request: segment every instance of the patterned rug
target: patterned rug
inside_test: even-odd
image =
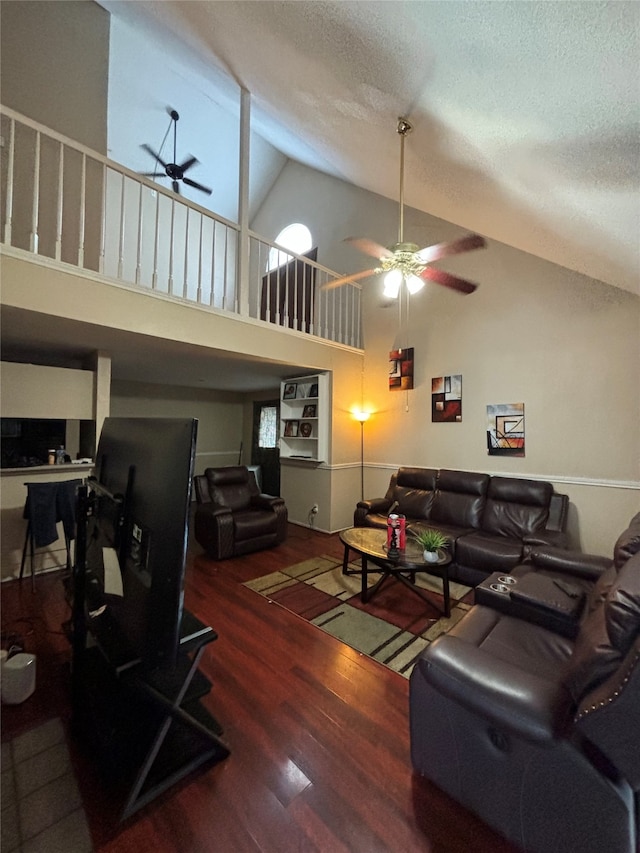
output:
[[[245,586],[302,617],[353,648],[371,657],[407,678],[417,658],[427,645],[458,622],[473,604],[473,588],[450,582],[451,615],[448,619],[443,616],[442,582],[439,578],[424,574],[417,575],[417,584],[424,592],[427,602],[393,577],[386,580],[370,602],[362,603],[360,599],[361,575],[342,575],[342,562],[328,556],[319,556],[247,582]],[[368,582],[371,587],[381,575],[371,572]],[[349,569],[359,569],[358,563],[350,563]]]

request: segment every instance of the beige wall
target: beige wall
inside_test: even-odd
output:
[[[104,410],[96,389],[104,383],[101,378],[110,368],[109,360],[103,357],[95,360],[95,370],[81,370],[29,364],[2,362],[0,369],[0,398],[2,402],[2,417],[53,419],[67,420],[67,448],[73,459],[80,444],[80,422],[91,425],[95,421],[97,409]],[[2,536],[1,561],[1,579],[18,576],[26,528],[23,513],[26,496],[26,482],[46,482],[86,477],[91,466],[67,465],[53,468],[41,467],[1,472],[0,508]],[[59,524],[59,539],[51,545],[36,551],[34,563],[36,572],[65,565],[66,557],[62,530]]]
[[[194,417],[198,419],[198,429],[195,468],[195,474],[202,473],[206,467],[237,464],[240,443],[243,433],[244,399],[241,394],[129,382],[116,381],[112,382],[111,415],[115,417]]]
[[[476,293],[464,297],[432,284],[410,300],[386,309],[380,306],[380,283],[374,278],[364,280],[364,346],[363,404],[374,413],[365,426],[365,490],[370,498],[385,493],[391,471],[401,464],[454,468],[547,479],[571,498],[570,531],[574,544],[591,551],[609,554],[613,540],[640,506],[640,301],[636,296],[493,241],[486,249],[441,262],[438,266],[480,283]],[[343,273],[366,268],[369,259],[339,241],[349,235],[361,233],[387,245],[396,238],[397,204],[290,162],[251,227],[271,237],[292,220],[307,223],[318,245],[332,248],[319,255],[319,261]],[[526,457],[506,459],[488,455],[486,444],[486,404],[524,402],[525,406]],[[431,378],[450,374],[463,374],[463,422],[456,424],[431,423]],[[462,235],[464,230],[418,211],[405,210],[405,238],[425,246]],[[415,388],[408,393],[388,390],[388,354],[397,345],[415,348]],[[352,441],[343,446],[334,429],[333,464],[358,459],[359,450]],[[348,418],[344,418],[344,396],[338,393],[334,402],[334,427],[342,423],[341,436],[346,436]],[[340,387],[339,374],[334,377],[334,387]]]
[[[109,13],[92,0],[30,0],[30,2],[0,2],[0,71],[2,103],[47,126],[86,145],[99,153],[107,154],[107,99],[109,48]]]
[[[19,418],[63,419],[92,420],[94,415],[94,391],[95,377],[93,372],[89,371],[20,363],[2,362],[0,372],[0,384],[2,400],[2,416]]]

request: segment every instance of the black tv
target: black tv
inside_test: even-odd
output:
[[[109,649],[109,653],[124,665],[138,658],[152,668],[175,666],[183,617],[184,581],[188,535],[189,511],[198,419],[188,418],[108,418],[104,422],[98,445],[95,476],[89,482],[92,510],[87,529],[86,564],[87,605],[90,615],[90,629]]]

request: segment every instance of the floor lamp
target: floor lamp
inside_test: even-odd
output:
[[[364,423],[370,418],[370,413],[363,411],[356,411],[354,414],[355,419],[360,422],[361,434],[361,500],[364,500]]]

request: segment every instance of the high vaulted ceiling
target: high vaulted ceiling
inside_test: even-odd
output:
[[[163,45],[164,62],[147,70],[160,114],[165,75],[172,61],[180,64],[185,83],[179,108],[187,112],[189,99],[196,94],[221,104],[240,84],[252,94],[252,128],[286,156],[387,197],[398,198],[398,140],[395,128],[398,115],[409,116],[416,130],[407,143],[405,203],[479,233],[632,292],[640,293],[639,251],[640,217],[640,4],[636,2],[530,2],[473,0],[361,2],[243,0],[200,2],[102,0],[101,5],[133,27],[138,38]],[[216,181],[203,162],[192,178],[210,186]],[[117,139],[118,128],[110,126],[110,138]]]

